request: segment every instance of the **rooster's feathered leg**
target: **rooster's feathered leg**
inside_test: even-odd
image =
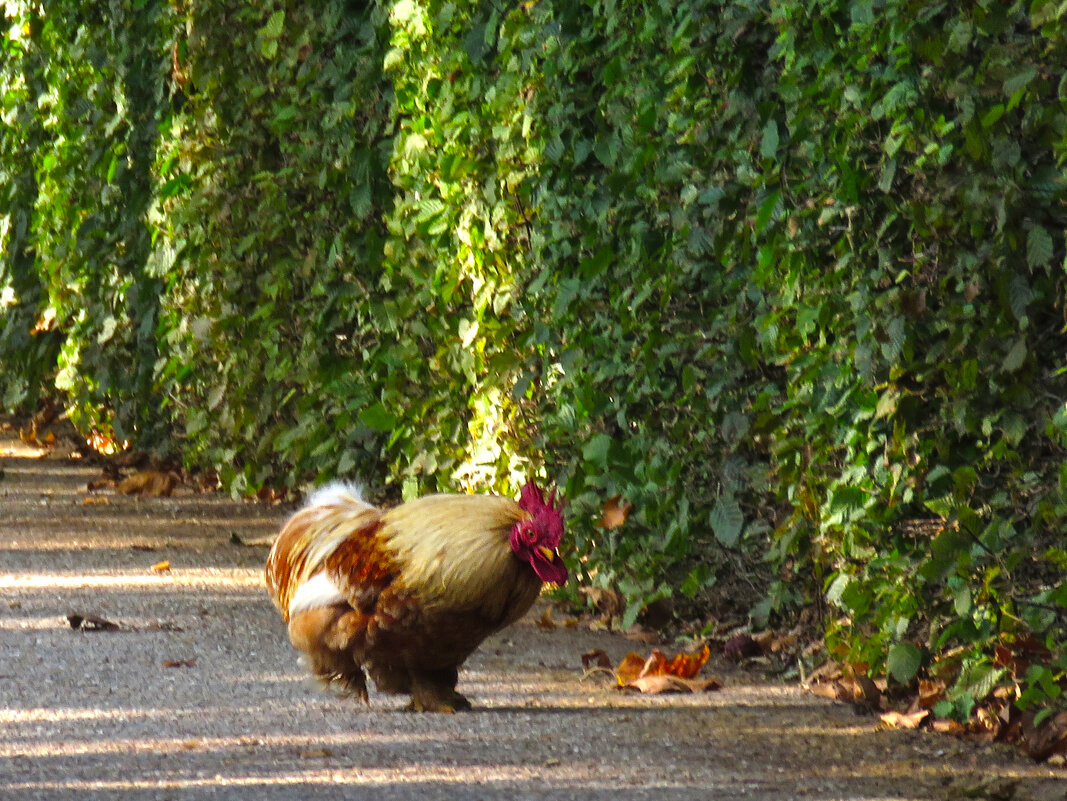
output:
[[[449,713],[471,709],[471,704],[464,696],[455,690],[458,679],[458,670],[453,668],[434,671],[412,672],[412,700],[409,708],[415,711]]]
[[[289,629],[290,640],[295,647],[306,654],[311,672],[326,684],[339,683],[343,691],[356,695],[369,704],[365,673],[362,666],[362,635],[366,627],[365,616],[346,605],[334,605],[307,610],[296,615],[290,620]]]

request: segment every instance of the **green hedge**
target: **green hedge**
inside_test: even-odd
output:
[[[939,714],[963,716],[992,685],[1014,682],[1022,705],[1055,707],[1065,674],[1067,394],[1064,292],[1067,17],[1056,3],[776,0],[492,4],[487,2],[266,3],[57,0],[46,14],[16,13],[4,38],[2,143],[0,388],[6,407],[27,409],[58,387],[79,424],[214,468],[235,493],[351,475],[399,495],[443,487],[512,489],[537,472],[563,485],[581,581],[623,591],[628,624],[653,600],[671,596],[685,616],[725,614],[730,603],[763,621],[813,604],[822,610],[831,654],[904,683],[930,671],[953,683]],[[618,495],[634,505],[624,526],[597,527],[602,504]],[[1002,658],[1030,636],[1050,650],[1025,669]]]

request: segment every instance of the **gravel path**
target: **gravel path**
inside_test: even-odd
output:
[[[261,581],[262,564],[283,512],[193,493],[167,498],[138,498],[86,491],[99,472],[75,461],[33,458],[6,434],[0,452],[0,799],[360,799],[733,799],[936,799],[981,798],[1039,801],[1067,798],[1067,775],[1060,769],[1033,765],[1007,750],[983,748],[929,733],[880,730],[877,720],[787,686],[768,684],[715,661],[704,670],[724,679],[724,690],[700,695],[641,696],[621,693],[594,679],[582,680],[581,653],[603,647],[613,659],[648,647],[583,627],[540,630],[530,618],[486,642],[462,672],[460,686],[477,710],[451,717],[403,713],[403,699],[373,695],[370,709],[307,684]],[[67,614],[105,617],[121,625],[119,631],[72,631]]]

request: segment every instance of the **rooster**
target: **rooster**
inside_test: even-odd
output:
[[[369,704],[365,668],[380,692],[411,695],[410,710],[448,713],[471,708],[468,700],[456,690],[459,667],[486,637],[520,619],[535,602],[544,581],[563,585],[569,576],[557,550],[563,533],[563,518],[554,492],[548,497],[533,483],[525,484],[518,501],[494,495],[429,495],[390,509],[377,508],[364,500],[358,488],[335,482],[313,493],[306,504],[289,519],[274,542],[266,563],[266,583],[271,597],[287,624],[291,643],[305,654],[311,672],[325,683],[336,683]]]

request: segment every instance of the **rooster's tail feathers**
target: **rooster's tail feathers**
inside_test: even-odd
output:
[[[342,481],[333,481],[314,490],[308,497],[304,507],[322,507],[343,506],[372,508],[371,504],[364,498],[362,486]]]
[[[311,493],[304,507],[296,511],[286,523],[274,542],[266,564],[266,583],[271,596],[287,621],[291,614],[335,602],[341,594],[335,584],[323,577],[319,582],[314,579],[330,557],[352,537],[362,532],[376,530],[380,512],[363,498],[360,487],[335,481]]]

